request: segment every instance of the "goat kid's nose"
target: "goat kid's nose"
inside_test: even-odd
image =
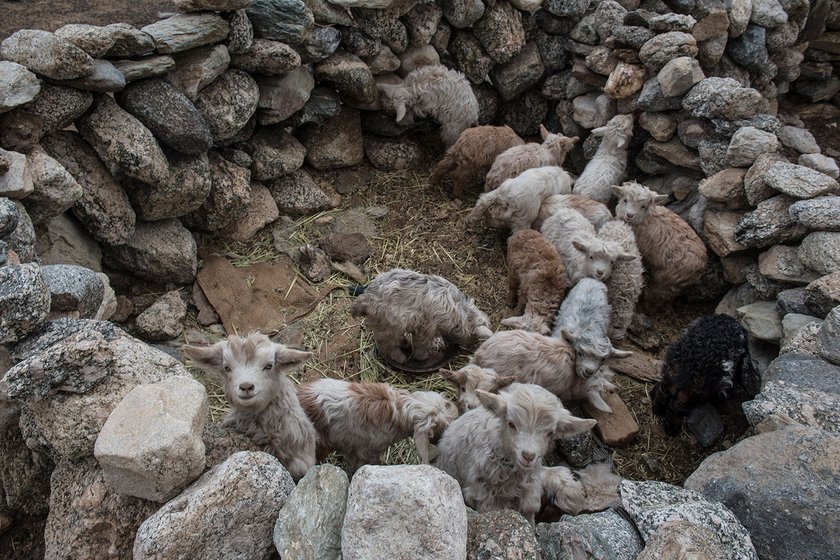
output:
[[[535,454],[536,453],[523,451],[521,454],[523,459],[528,463],[532,462],[535,458]]]
[[[254,384],[252,383],[242,383],[239,385],[239,389],[244,392],[250,392],[254,390]]]

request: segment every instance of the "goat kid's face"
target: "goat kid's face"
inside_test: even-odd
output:
[[[577,333],[564,329],[560,333],[568,344],[573,348],[575,356],[575,374],[584,379],[590,378],[600,370],[606,360],[611,357],[622,358],[628,357],[632,352],[616,349],[605,339],[602,344],[593,344],[589,341],[585,340]]]
[[[623,186],[612,186],[612,193],[617,197],[618,201],[616,208],[616,217],[632,225],[637,225],[642,222],[651,208],[657,204],[662,204],[668,200],[667,195],[660,195],[641,185],[633,183],[625,183]]]
[[[443,377],[458,388],[459,393],[458,400],[458,409],[463,412],[477,408],[482,405],[475,391],[479,390],[494,393],[514,382],[515,376],[500,376],[492,369],[484,368],[471,364],[457,371],[445,370],[441,371]]]
[[[573,247],[585,255],[584,268],[585,276],[602,281],[606,281],[612,273],[613,266],[617,261],[630,260],[634,256],[623,252],[617,244],[608,243],[598,240],[583,241],[577,239],[572,241]]]
[[[242,339],[238,337],[231,337],[228,341],[220,342],[208,347],[184,346],[185,353],[203,369],[217,374],[223,377],[226,395],[232,406],[238,409],[254,412],[261,412],[269,404],[276,394],[276,384],[280,376],[301,364],[311,357],[312,353],[288,348],[284,345],[271,342],[267,337]]]

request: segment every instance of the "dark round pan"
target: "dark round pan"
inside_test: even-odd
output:
[[[442,353],[435,354],[425,361],[419,361],[411,359],[404,363],[400,363],[396,361],[376,347],[376,354],[379,359],[393,369],[412,374],[421,374],[432,373],[445,366],[457,356],[459,352],[459,346],[452,344],[448,344]]]

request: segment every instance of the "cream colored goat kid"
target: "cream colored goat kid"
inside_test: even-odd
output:
[[[428,463],[431,455],[431,444],[458,415],[457,406],[436,392],[408,392],[384,383],[356,383],[333,379],[323,379],[298,386],[298,397],[304,410],[320,434],[318,456],[324,459],[329,451],[338,451],[346,458],[349,470],[353,473],[364,464],[378,464],[380,456],[391,445],[407,437],[413,437],[422,463]]]
[[[506,180],[514,178],[529,169],[547,166],[562,166],[566,157],[578,141],[578,137],[567,137],[560,134],[552,134],[544,126],[540,124],[540,135],[543,143],[529,143],[515,146],[508,149],[497,156],[485,178],[484,192],[488,192],[499,188]]]
[[[302,364],[312,356],[310,352],[292,349],[274,342],[262,333],[252,333],[244,337],[232,336],[209,347],[184,346],[183,350],[190,359],[207,372],[219,376],[224,382],[225,394],[232,408],[222,423],[244,434],[278,458],[297,482],[316,461],[317,432],[298,401],[294,386],[286,373]]]
[[[495,370],[482,368],[474,364],[469,364],[456,371],[441,369],[441,375],[458,389],[458,406],[461,411],[471,410],[481,405],[477,396],[476,391],[480,390],[492,393],[497,392],[517,380],[514,375],[499,375]]]
[[[607,203],[611,195],[611,187],[624,181],[627,165],[629,143],[633,134],[633,115],[616,115],[605,126],[593,129],[590,134],[603,137],[601,144],[593,157],[575,182],[574,193],[584,195],[602,203]]]

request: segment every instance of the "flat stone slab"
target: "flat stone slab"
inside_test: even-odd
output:
[[[626,358],[611,358],[606,361],[606,366],[612,370],[642,382],[651,383],[661,380],[661,371],[664,364],[663,360],[658,359],[647,353],[639,351],[634,351],[631,355]]]
[[[605,402],[612,408],[612,414],[597,409],[587,402],[582,405],[586,414],[597,421],[595,429],[605,444],[614,447],[622,447],[633,441],[639,432],[638,424],[630,411],[617,393],[602,393]]]

